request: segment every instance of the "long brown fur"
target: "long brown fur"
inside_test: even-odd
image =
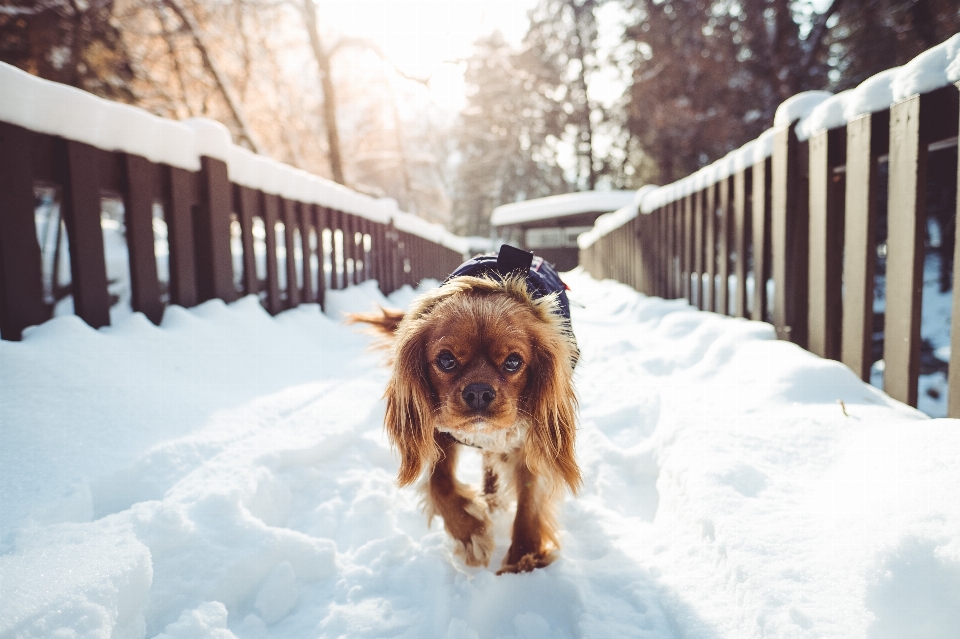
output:
[[[380,314],[355,314],[348,321],[370,325],[381,335],[392,337],[392,373],[387,386],[385,427],[401,458],[397,481],[401,487],[415,482],[427,466],[426,507],[428,515],[440,514],[447,530],[457,542],[457,552],[468,565],[487,565],[493,543],[488,511],[503,504],[502,495],[513,495],[518,501],[512,542],[500,572],[521,572],[550,564],[559,546],[555,510],[565,487],[576,493],[581,485],[581,473],[574,454],[577,403],[572,380],[575,349],[570,335],[556,311],[556,296],[534,299],[521,278],[493,279],[461,276],[418,298],[406,314],[382,309]],[[462,389],[433,367],[427,352],[439,343],[459,344],[456,337],[466,332],[475,343],[498,353],[501,345],[517,344],[527,355],[521,377],[497,372],[488,361],[471,360],[463,375],[475,369],[476,379],[497,377],[499,412],[485,422],[487,428],[502,427],[510,417],[526,426],[526,437],[512,450],[484,456],[487,477],[483,496],[454,479],[458,439],[437,429],[457,428],[444,420],[444,415],[460,415],[457,394]],[[489,493],[490,486],[501,486],[500,495]]]

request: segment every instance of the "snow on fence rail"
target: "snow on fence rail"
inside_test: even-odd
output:
[[[807,92],[788,99],[777,110],[773,128],[724,158],[673,184],[638,190],[634,205],[599,218],[592,230],[580,236],[580,262],[593,276],[618,278],[644,292],[669,298],[685,298],[702,309],[772,322],[778,334],[823,357],[842,361],[865,380],[870,379],[877,210],[882,193],[878,178],[886,163],[888,224],[884,356],[884,390],[894,398],[916,407],[920,358],[920,325],[928,154],[957,146],[960,75],[960,38],[960,33],[903,66],[886,71],[843,93]],[[960,418],[960,298],[954,294],[948,386],[948,416]],[[954,255],[954,282],[960,281],[960,255]]]
[[[373,277],[386,293],[426,277],[442,277],[456,267],[467,253],[488,248],[481,239],[456,237],[441,227],[399,210],[394,200],[372,198],[234,145],[224,125],[203,118],[181,122],[157,117],[138,107],[107,101],[77,89],[38,78],[0,62],[0,338],[18,340],[24,328],[47,320],[53,312],[57,268],[44,267],[35,212],[38,189],[54,189],[67,240],[61,244],[57,219],[56,255],[69,253],[70,282],[64,289],[72,296],[73,311],[94,328],[110,324],[111,303],[104,243],[107,231],[101,218],[104,198],[122,201],[131,308],[158,323],[167,302],[188,307],[215,297],[229,302],[241,294],[260,294],[271,314],[302,303],[324,303],[325,288],[341,288]],[[160,253],[168,257],[158,270]]]

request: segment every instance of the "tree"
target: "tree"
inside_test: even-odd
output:
[[[960,30],[960,7],[955,0],[847,0],[837,9],[835,22],[826,35],[830,56],[830,80],[832,89],[842,90],[855,86],[867,78],[883,70],[904,64],[922,52],[944,41]]]
[[[826,23],[833,8],[812,17],[804,35],[804,25],[795,19],[794,4],[789,0],[746,0],[736,3],[695,0],[636,0],[632,6],[636,21],[625,33],[634,47],[633,81],[630,90],[628,126],[644,150],[656,160],[660,183],[673,182],[759,135],[771,123],[777,105],[792,94],[823,86],[826,70],[822,62],[823,36],[818,26]]]
[[[489,214],[499,204],[569,191],[570,187],[557,160],[557,147],[563,128],[564,116],[551,96],[560,82],[555,68],[534,64],[539,58],[514,51],[498,31],[477,41],[475,54],[466,61],[467,105],[461,114],[462,124],[458,144],[460,158],[453,208],[454,229],[459,233],[486,236],[489,232]]]
[[[41,77],[80,88],[111,99],[126,102],[135,101],[130,85],[135,73],[129,52],[116,19],[114,0],[88,0],[82,3],[71,0],[11,0],[5,3],[0,15],[0,59]]]
[[[655,158],[661,183],[676,181],[752,139],[772,124],[776,107],[791,95],[811,89],[843,90],[882,70],[901,64],[960,30],[960,12],[954,0],[833,0],[827,4],[805,0],[632,0],[634,23],[626,32],[633,56],[633,77],[628,108],[628,128],[646,153]]]

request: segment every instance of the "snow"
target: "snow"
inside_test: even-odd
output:
[[[899,102],[913,95],[929,92],[947,85],[952,81],[948,73],[948,69],[955,74],[957,61],[960,60],[960,34],[956,34],[945,42],[922,53],[903,66],[896,75],[892,83],[892,97],[894,102]]]
[[[885,110],[893,103],[892,83],[902,67],[895,67],[879,73],[865,80],[851,91],[848,99],[844,107],[844,115],[847,122],[865,114]]]
[[[821,102],[805,117],[798,122],[795,129],[798,140],[804,141],[821,132],[840,127],[845,126],[847,122],[847,105],[852,96],[853,90],[848,90],[829,97]]]
[[[416,491],[394,487],[397,460],[382,432],[383,355],[369,350],[370,338],[335,321],[341,311],[406,304],[416,293],[407,286],[385,301],[372,283],[329,293],[330,316],[309,304],[271,318],[251,296],[229,305],[215,300],[189,310],[170,306],[158,328],[136,313],[110,328],[93,330],[74,317],[60,317],[27,331],[23,342],[0,342],[0,601],[0,637],[321,637],[953,637],[960,624],[960,511],[954,493],[960,478],[960,431],[955,420],[932,420],[865,385],[849,369],[776,339],[770,325],[696,311],[684,302],[648,298],[612,281],[597,282],[577,270],[564,276],[571,287],[573,323],[583,354],[576,375],[581,404],[578,455],[586,479],[583,493],[562,503],[562,557],[550,567],[527,574],[496,576],[492,568],[469,569],[456,559],[441,525],[426,526]],[[509,517],[495,521],[498,562],[509,541]],[[478,454],[468,449],[464,479],[479,481]]]
[[[200,157],[204,156],[221,160],[227,164],[229,178],[235,183],[287,198],[341,210],[383,224],[394,222],[407,231],[465,255],[478,244],[453,235],[441,226],[421,221],[415,216],[401,212],[397,206],[353,191],[343,186],[249,151],[233,143],[228,129],[221,123],[205,118],[193,118],[181,122],[158,117],[141,108],[102,99],[79,89],[39,78],[0,61],[0,120],[35,131],[85,143],[109,151],[119,151],[141,156],[151,161],[193,171],[200,170]]]
[[[774,127],[763,132],[756,140],[753,149],[753,165],[772,157],[774,137],[777,131]]]
[[[826,91],[806,91],[792,96],[779,105],[775,113],[774,122],[774,127],[784,127],[792,125],[793,123],[806,117],[821,103],[834,94]]]
[[[611,212],[631,204],[635,196],[635,191],[588,191],[552,196],[502,205],[495,208],[491,216],[491,224],[495,227],[592,212]]]

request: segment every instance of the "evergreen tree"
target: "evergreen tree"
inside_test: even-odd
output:
[[[830,47],[831,85],[834,90],[842,90],[855,86],[867,78],[883,70],[902,65],[924,51],[939,44],[960,31],[960,4],[955,0],[847,0],[837,9],[837,20],[826,37]]]
[[[554,67],[541,64],[542,60],[526,53],[514,51],[498,31],[476,42],[476,53],[468,59],[465,80],[468,87],[467,105],[462,114],[462,126],[458,144],[459,164],[453,207],[454,229],[462,234],[485,235],[489,233],[489,216],[493,208],[500,204],[565,192],[570,188],[557,161],[557,144],[563,129],[563,114],[552,96],[561,82]]]

